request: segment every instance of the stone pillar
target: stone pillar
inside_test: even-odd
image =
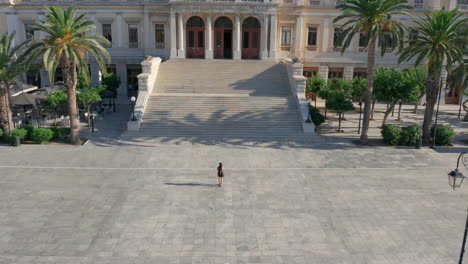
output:
[[[354,69],[353,67],[344,67],[344,73],[343,75],[345,80],[351,80],[353,79]]]
[[[41,83],[41,87],[49,86],[51,85],[49,77],[49,73],[45,69],[41,69],[40,72]]]
[[[276,51],[277,51],[276,47],[277,41],[276,37],[277,33],[277,27],[276,14],[272,14],[270,20],[270,45],[269,58],[275,60],[276,58]]]
[[[19,39],[20,30],[19,32],[18,27],[19,22],[18,20],[17,13],[7,13],[7,26],[8,34],[11,35],[14,31],[16,34],[13,41],[12,42],[12,46],[16,45],[14,44],[19,44],[20,40]]]
[[[117,76],[120,78],[121,84],[117,91],[117,101],[120,103],[129,103],[129,102],[127,94],[128,87],[127,80],[127,68],[125,63],[117,63],[116,66]]]
[[[117,13],[117,47],[119,48],[123,48],[123,24],[122,13]]]
[[[95,29],[90,32],[95,34],[96,32],[96,30],[98,26],[97,23],[96,17],[96,13],[95,12],[91,12],[90,11],[89,16],[90,21],[92,21],[96,28],[96,29]]]
[[[184,43],[184,30],[183,19],[183,15],[180,13],[178,13],[178,53],[178,57],[181,58],[185,58]]]
[[[101,82],[102,78],[102,74],[99,66],[97,62],[93,61],[90,63],[90,67],[91,85],[99,85]]]
[[[171,45],[170,52],[170,57],[173,58],[177,57],[177,45],[176,18],[176,13],[172,12],[170,14],[170,47]]]
[[[321,77],[322,75],[322,77],[326,82],[328,79],[328,74],[329,70],[328,66],[320,66],[319,69],[318,75],[319,73]]]
[[[207,16],[206,34],[205,48],[206,46],[205,53],[205,58],[208,59],[213,59],[213,31],[212,18],[211,16]]]
[[[261,59],[263,60],[268,59],[268,15],[265,14],[264,16],[264,20],[262,24],[261,39],[261,48],[262,46]]]
[[[449,3],[448,9],[451,10],[455,9],[457,6],[457,0],[450,0]]]
[[[323,26],[322,29],[323,30],[322,37],[322,52],[324,53],[328,52],[329,41],[330,23],[330,17],[326,17],[324,20]]]
[[[151,36],[154,36],[154,34],[151,34],[151,25],[150,21],[149,10],[144,9],[144,32],[143,30],[144,35],[144,42],[145,56],[149,56],[152,47],[151,42]]]
[[[236,60],[240,60],[241,58],[241,28],[240,17],[238,14],[235,18],[234,31],[234,36],[233,38],[234,42],[234,46],[233,59]]]
[[[296,29],[295,47],[295,56],[299,58],[303,57],[302,56],[302,39],[303,19],[302,15],[299,15],[297,18],[296,25]]]

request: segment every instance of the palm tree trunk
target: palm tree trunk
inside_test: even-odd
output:
[[[362,144],[367,144],[368,140],[368,133],[370,118],[370,109],[372,101],[372,96],[374,77],[375,54],[376,42],[376,38],[373,38],[369,44],[368,51],[367,80],[367,84],[365,96],[364,101],[364,110],[362,130],[360,139]]]
[[[9,90],[8,92],[9,84],[7,83],[1,83],[0,86],[0,108],[1,114],[0,114],[2,122],[1,123],[4,133],[4,137],[6,138],[9,136],[12,129],[12,115],[10,105]]]
[[[70,143],[77,145],[81,144],[79,133],[79,127],[78,112],[76,98],[77,71],[75,62],[65,59],[63,64],[65,83],[67,90],[68,100],[68,104],[70,120],[71,135],[70,136]]]
[[[384,114],[383,122],[382,123],[382,128],[385,125],[389,115],[390,115],[390,114],[394,109],[396,103],[394,103],[392,102],[389,106]]]
[[[426,104],[424,116],[423,127],[423,144],[429,144],[431,140],[431,135],[430,130],[432,123],[434,109],[438,96],[440,87],[439,86],[440,74],[440,70],[439,72],[433,67],[429,67],[428,74],[428,81],[426,93]]]

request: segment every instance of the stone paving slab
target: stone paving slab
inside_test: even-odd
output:
[[[191,145],[153,148],[41,147],[2,148],[0,152],[0,263],[260,263],[455,263],[458,255],[465,218],[464,204],[457,202],[466,200],[466,191],[451,191],[447,185],[445,160],[431,150],[397,149],[344,149],[338,150],[310,149],[233,148]],[[225,187],[217,187],[213,168],[220,159],[227,164]]]

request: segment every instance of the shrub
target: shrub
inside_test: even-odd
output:
[[[420,140],[422,133],[420,128],[416,125],[412,125],[407,127],[402,128],[400,141],[400,145],[414,146],[417,145],[419,140]]]
[[[455,133],[452,127],[448,125],[437,124],[437,128],[435,138],[435,144],[439,146],[444,146],[449,145],[452,141],[455,135]],[[434,130],[435,126],[432,126],[431,131],[431,136],[434,136]]]
[[[309,112],[311,116],[312,122],[313,122],[315,126],[319,126],[326,121],[324,115],[321,114],[319,109],[311,105],[309,105]]]
[[[401,140],[402,129],[399,127],[393,125],[387,124],[382,127],[382,131],[381,131],[384,141],[392,145],[396,145],[400,144]]]
[[[32,138],[36,143],[41,144],[48,141],[53,138],[54,134],[54,133],[51,129],[47,128],[38,128],[33,131]]]
[[[23,125],[19,128],[25,129],[27,132],[27,134],[25,138],[27,140],[32,140],[32,134],[35,129],[32,125]]]
[[[4,136],[3,135],[3,131],[1,127],[0,129],[0,137]]]
[[[28,131],[26,129],[22,128],[16,128],[18,129],[13,129],[10,134],[11,137],[15,137],[17,136],[19,137],[21,142],[26,138]]]
[[[57,139],[67,137],[71,132],[70,128],[68,127],[51,127],[50,129],[53,131],[54,135],[53,134],[53,139]]]

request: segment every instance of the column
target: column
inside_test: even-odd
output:
[[[183,17],[181,13],[178,13],[178,53],[178,57],[181,58],[185,58],[184,43],[184,32]]]
[[[261,40],[261,48],[262,46],[261,59],[263,60],[268,59],[268,16],[266,13],[264,16],[264,22],[262,23]]]
[[[302,15],[299,15],[297,18],[296,25],[296,29],[295,48],[295,56],[299,58],[302,58],[302,39],[303,19]]]
[[[51,86],[49,85],[51,85],[49,77],[49,74],[47,70],[43,69],[41,69],[40,72],[41,83],[41,87]]]
[[[127,94],[127,68],[125,63],[117,63],[116,66],[117,75],[120,79],[121,80],[121,84],[117,91],[117,102],[120,103],[129,103],[128,97]]]
[[[7,24],[8,34],[10,35],[14,32],[16,33],[12,45],[19,44],[19,34],[18,25],[19,23],[18,18],[16,13],[7,13]]]
[[[277,29],[276,14],[272,14],[270,20],[270,45],[269,58],[275,60],[276,58],[276,52],[277,36],[276,38],[277,33]]]
[[[352,67],[344,67],[344,79],[347,80],[352,80],[353,78],[354,72],[354,68]]]
[[[449,5],[448,9],[451,10],[455,9],[457,6],[457,0],[451,0],[449,1]]]
[[[322,31],[323,29],[322,38],[322,52],[324,53],[328,52],[329,40],[330,22],[330,17],[327,17],[324,19]]]
[[[328,66],[320,66],[319,68],[319,72],[318,72],[326,82],[328,79],[328,74],[329,70]]]
[[[97,26],[96,13],[92,12],[90,14],[89,12],[89,17],[90,19],[94,24],[96,28],[90,32],[95,33],[96,33]]]
[[[123,26],[122,13],[117,13],[117,47],[119,48],[123,48]]]
[[[176,14],[175,12],[171,12],[170,15],[170,46],[171,44],[170,51],[170,57],[173,58],[177,57],[177,39],[176,18]]]
[[[96,61],[92,61],[90,64],[90,69],[91,85],[98,85],[101,83],[102,75],[100,68],[97,62]]]
[[[207,16],[206,32],[205,33],[206,37],[205,44],[206,49],[205,52],[205,58],[208,59],[213,59],[214,55],[213,54],[213,33],[212,18],[211,16]]]
[[[145,9],[144,12],[144,32],[143,30],[144,36],[144,40],[145,56],[149,56],[152,47],[151,38],[152,34],[151,33],[151,26],[150,19],[149,10]]]
[[[234,31],[234,38],[233,36],[234,42],[234,46],[233,59],[236,60],[240,60],[241,58],[241,28],[240,17],[238,14],[235,18]]]

